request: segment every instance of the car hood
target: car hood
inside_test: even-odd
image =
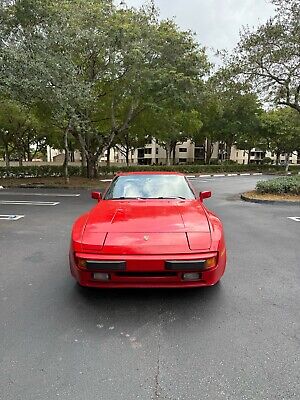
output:
[[[83,235],[82,241],[83,245],[101,247],[102,253],[135,254],[166,254],[184,252],[195,250],[206,250],[210,248],[211,240],[210,230],[207,218],[202,205],[198,200],[183,201],[179,200],[103,200],[90,212]]]

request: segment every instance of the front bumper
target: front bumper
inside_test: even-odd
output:
[[[193,261],[200,258],[211,257],[213,253],[190,254],[183,254],[168,256],[135,256],[104,256],[91,254],[77,253],[77,257],[86,259],[113,262],[117,262],[121,259],[126,262],[126,266],[125,270],[119,271],[101,268],[101,272],[105,272],[109,273],[110,279],[107,281],[94,280],[94,273],[99,271],[95,268],[91,269],[83,268],[76,265],[74,255],[71,249],[70,254],[70,269],[73,276],[81,286],[97,288],[179,288],[211,286],[217,283],[224,273],[226,262],[226,253],[224,248],[223,251],[213,254],[218,255],[218,262],[216,266],[208,270],[193,269]],[[168,269],[166,266],[169,261],[182,262],[186,261],[191,262],[191,269],[186,268],[173,270]],[[200,278],[194,281],[189,281],[183,280],[183,274],[187,272],[199,272]]]

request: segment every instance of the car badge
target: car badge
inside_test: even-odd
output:
[[[149,240],[149,236],[145,235],[144,238],[145,241],[148,241]]]

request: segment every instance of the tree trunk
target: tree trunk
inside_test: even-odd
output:
[[[232,142],[226,142],[226,161],[230,161],[231,155]]]
[[[106,166],[109,167],[110,165],[110,147],[107,148],[106,162]]]
[[[252,149],[248,149],[248,153],[247,162],[248,166],[250,164],[251,150]]]
[[[68,165],[69,161],[69,152],[68,139],[68,135],[70,124],[70,122],[64,132],[64,149],[65,155],[63,167],[64,167],[64,171],[65,183],[68,184],[69,184],[70,180],[69,175]]]
[[[98,164],[97,160],[98,159],[94,160],[93,165],[93,178],[98,178]]]
[[[280,156],[281,153],[277,151],[276,154],[276,166],[280,165],[279,164]]]
[[[173,156],[172,162],[174,166],[175,165],[176,159],[176,144],[174,148],[173,146],[172,152]]]
[[[23,165],[23,157],[21,156],[19,156],[18,162],[20,167],[24,166]]]
[[[126,161],[126,165],[129,166],[129,156],[130,150],[129,146],[126,146],[126,155],[125,153]]]
[[[90,159],[91,158],[87,156],[86,159],[86,176],[89,180],[92,176],[92,164]]]
[[[171,165],[171,149],[169,144],[165,146],[166,154],[166,165],[169,166]]]
[[[9,168],[10,166],[10,160],[8,146],[9,145],[5,145],[5,164],[6,168]]]
[[[83,150],[80,152],[81,156],[81,164],[82,172],[86,167],[86,160],[85,151]]]
[[[32,160],[31,150],[30,148],[30,144],[29,141],[26,145],[26,149],[27,159],[30,163]]]
[[[98,157],[92,154],[88,154],[86,158],[87,162],[87,178],[91,179],[93,178],[97,178],[98,174],[97,163],[97,159]]]
[[[206,144],[205,159],[205,164],[210,164],[210,162],[212,154],[212,143],[210,138],[207,138]]]
[[[289,163],[290,153],[285,153],[285,173],[288,173],[289,167]]]

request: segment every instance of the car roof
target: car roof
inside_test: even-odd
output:
[[[134,172],[120,172],[115,175],[119,176],[123,176],[138,175],[173,175],[184,176],[184,174],[182,173],[171,171],[136,171]]]

